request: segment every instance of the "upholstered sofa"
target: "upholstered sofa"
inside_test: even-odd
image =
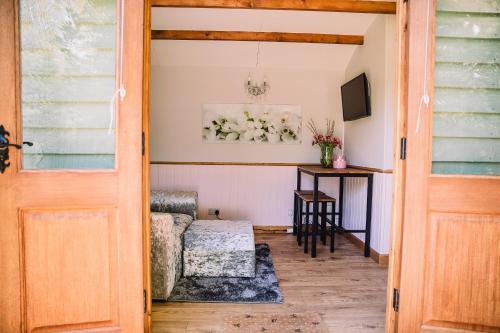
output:
[[[182,266],[183,236],[184,232],[196,217],[197,203],[197,192],[181,192],[151,191],[151,266],[152,288],[152,298],[156,300],[167,300],[176,282],[182,274]]]

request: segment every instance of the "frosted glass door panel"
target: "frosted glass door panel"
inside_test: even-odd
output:
[[[433,125],[433,155],[432,172],[442,174],[473,174],[500,175],[500,0],[473,0],[469,1],[437,0],[436,31],[435,83]]]
[[[29,141],[33,143],[32,147],[25,146],[23,150],[23,169],[76,169],[115,168],[115,134],[114,115],[111,106],[111,100],[115,90],[115,83],[116,4],[115,0],[20,0],[20,38],[21,108],[23,141]]]

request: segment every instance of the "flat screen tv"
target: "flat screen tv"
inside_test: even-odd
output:
[[[350,121],[370,116],[371,114],[369,90],[369,84],[365,72],[341,86],[342,103],[343,111],[343,117],[344,121]]]

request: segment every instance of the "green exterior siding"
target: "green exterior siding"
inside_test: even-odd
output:
[[[436,43],[434,108],[433,121],[433,173],[450,174],[477,174],[500,175],[500,0],[438,0],[436,18]]]
[[[50,169],[67,168],[76,169],[99,168],[114,168],[115,138],[114,122],[110,128],[111,116],[111,99],[116,88],[115,70],[116,62],[116,0],[20,0],[20,14],[21,22],[20,32],[21,64],[21,104],[23,140],[35,143],[32,147],[25,147],[23,158],[23,169]]]

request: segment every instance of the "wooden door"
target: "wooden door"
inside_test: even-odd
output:
[[[0,175],[0,332],[143,332],[143,307],[141,201],[141,143],[143,3],[139,1],[91,0],[63,1],[23,0],[0,0],[0,75],[2,82],[0,92],[0,123],[9,134],[4,135],[11,143],[32,142],[32,146],[24,145],[23,151],[9,146],[8,164]],[[121,86],[127,91],[125,97],[114,92]],[[5,157],[5,148],[0,148],[0,153]]]
[[[409,43],[407,156],[404,218],[402,246],[399,315],[397,326],[399,332],[500,332],[500,123],[499,36],[500,26],[498,1],[418,0],[407,3]],[[425,97],[427,93],[430,99],[428,105]]]

